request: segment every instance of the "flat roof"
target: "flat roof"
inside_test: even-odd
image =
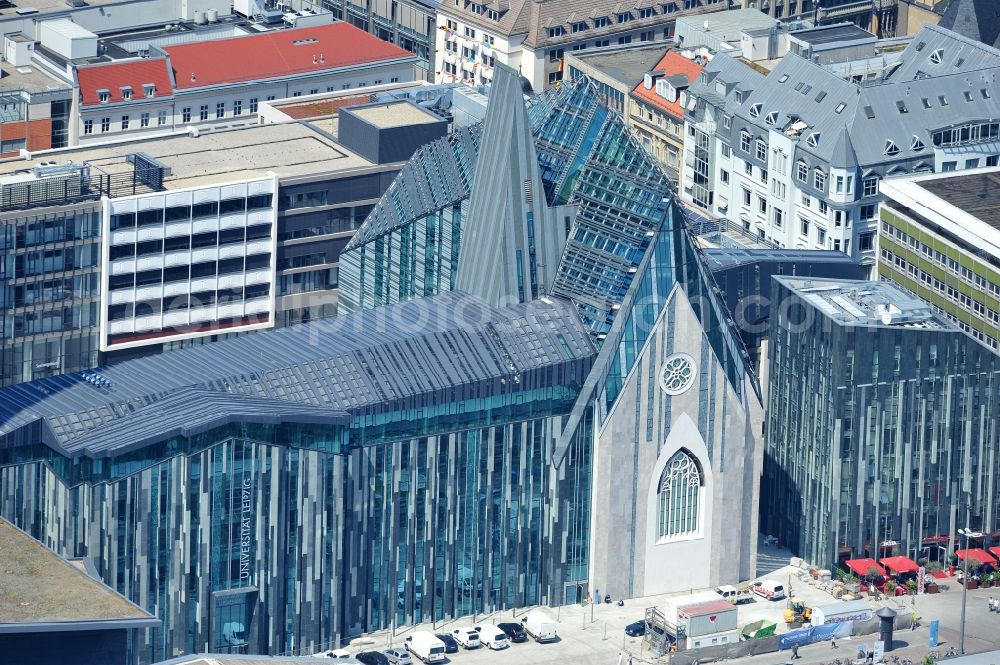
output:
[[[740,8],[731,10],[685,16],[681,16],[676,19],[677,25],[684,25],[686,29],[696,32],[710,35],[726,42],[740,41],[742,32],[749,29],[770,27],[777,24],[777,20],[757,9],[751,8]],[[708,25],[707,31],[704,24]]]
[[[682,613],[692,617],[708,615],[729,611],[734,611],[738,608],[729,601],[722,599],[711,600],[678,607],[678,613]]]
[[[20,67],[16,67],[9,62],[3,61],[0,65],[0,90],[7,91],[25,90],[33,94],[62,91],[68,93],[72,91],[72,87],[69,83],[59,80],[34,64]]]
[[[647,45],[612,49],[604,48],[574,52],[568,54],[629,88],[633,87],[637,82],[641,81],[645,73],[653,69],[663,56],[667,49],[673,44],[669,41],[662,41]]]
[[[56,622],[85,622],[130,619],[156,621],[154,617],[105,585],[89,576],[79,568],[56,554],[5,520],[0,521],[0,624],[16,624]]]
[[[847,23],[828,26],[824,26],[791,32],[790,36],[813,45],[820,45],[838,42],[863,40],[867,39],[876,40],[876,36],[852,23]]]
[[[842,325],[862,325],[870,327],[896,327],[961,331],[958,327],[934,312],[930,304],[902,288],[888,282],[872,282],[864,280],[846,280],[819,278],[775,276],[775,279],[782,283],[824,315]]]
[[[355,107],[347,109],[350,113],[375,126],[384,129],[421,124],[428,124],[441,122],[442,118],[438,117],[408,101],[397,101],[393,102]]]
[[[67,5],[65,0],[20,0],[13,3],[15,6],[0,8],[0,17],[21,17],[28,18],[32,16],[54,12],[69,12],[71,8]],[[122,0],[87,0],[87,6],[97,6],[118,3]],[[25,14],[18,14],[18,10],[23,11],[30,9],[37,10],[37,13]]]
[[[39,163],[54,160],[59,162],[90,163],[109,173],[133,168],[123,160],[126,155],[139,152],[149,155],[171,169],[162,182],[166,190],[173,190],[265,176],[270,170],[282,177],[302,176],[374,166],[371,162],[341,146],[332,139],[305,123],[287,123],[251,126],[219,131],[202,131],[197,138],[185,133],[109,144],[35,153],[32,160],[16,159],[0,161],[0,177],[29,169]]]
[[[942,178],[922,180],[916,184],[941,199],[975,217],[995,229],[1000,230],[1000,171],[992,171],[961,174]]]

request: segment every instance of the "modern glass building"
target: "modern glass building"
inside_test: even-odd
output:
[[[0,514],[63,555],[91,557],[103,581],[162,620],[162,628],[149,631],[138,655],[144,663],[190,652],[311,653],[367,631],[497,609],[576,600],[588,577],[591,453],[589,420],[574,437],[569,452],[553,463],[554,443],[594,360],[594,346],[571,304],[558,298],[498,309],[466,295],[446,295],[128,361],[98,369],[13,386],[0,391]]]
[[[498,64],[484,122],[463,143],[454,138],[427,146],[421,159],[407,165],[342,256],[342,303],[357,310],[452,288],[476,294],[493,304],[559,296],[572,301],[600,352],[555,447],[555,460],[562,460],[581,436],[592,442],[595,473],[591,488],[593,505],[589,585],[625,597],[653,594],[735,581],[754,576],[756,515],[753,508],[759,472],[760,392],[748,358],[660,165],[631,135],[627,126],[588,79],[578,79],[525,102],[516,72]],[[674,500],[668,467],[697,468],[698,493]],[[680,574],[670,563],[681,559],[702,562]],[[399,282],[387,282],[385,275],[400,275]],[[661,534],[657,525],[672,525]]]
[[[777,535],[793,552],[816,566],[831,566],[844,559],[888,555],[894,548],[913,559],[936,554],[936,543],[947,542],[952,552],[958,528],[971,527],[994,541],[1000,534],[1000,514],[996,499],[1000,491],[1000,357],[932,309],[930,305],[892,284],[775,276],[774,282],[779,311],[771,320],[769,345],[770,373],[765,456],[760,505],[762,532]]]

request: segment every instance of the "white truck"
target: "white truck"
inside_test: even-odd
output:
[[[446,645],[432,633],[428,631],[417,631],[405,639],[405,648],[418,659],[426,663],[444,662]]]
[[[715,588],[715,592],[727,601],[737,605],[744,603],[754,602],[753,594],[750,585],[739,589],[731,585],[724,585]]]
[[[556,623],[549,616],[539,611],[529,611],[521,620],[527,634],[539,643],[553,641],[557,640]]]

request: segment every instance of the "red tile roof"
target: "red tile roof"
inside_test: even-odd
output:
[[[213,85],[267,79],[311,72],[331,70],[344,67],[413,56],[408,52],[347,23],[338,22],[319,26],[275,31],[256,35],[171,46],[163,49],[168,53],[174,71],[177,89],[187,89]]]
[[[106,89],[109,93],[109,103],[125,101],[120,88],[127,86],[132,88],[132,100],[146,99],[144,84],[154,84],[156,97],[170,97],[173,93],[166,58],[151,58],[82,66],[76,69],[82,97],[82,104],[86,106],[99,104],[98,90]]]
[[[690,84],[695,82],[703,68],[674,50],[668,50],[658,63],[653,67],[651,71],[663,71],[663,76],[686,75]],[[681,106],[679,100],[673,103],[655,93],[655,84],[652,89],[646,89],[642,81],[634,88],[632,95],[664,111],[671,116],[678,119],[684,119],[684,110]]]

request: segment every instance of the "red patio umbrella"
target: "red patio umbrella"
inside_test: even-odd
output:
[[[881,559],[882,565],[889,569],[892,574],[899,574],[918,571],[919,567],[914,561],[904,556],[896,556],[894,557],[888,557]]]
[[[871,569],[876,569],[880,575],[885,576],[885,570],[873,558],[850,559],[844,562],[847,567],[859,577],[863,578],[866,577]]]
[[[958,558],[964,561],[967,557],[971,562],[976,562],[980,565],[994,565],[997,561],[991,554],[980,548],[969,548],[971,549],[956,550],[956,554]]]
[[[1000,547],[995,546],[989,548],[990,553],[991,553],[1000,560]]]

